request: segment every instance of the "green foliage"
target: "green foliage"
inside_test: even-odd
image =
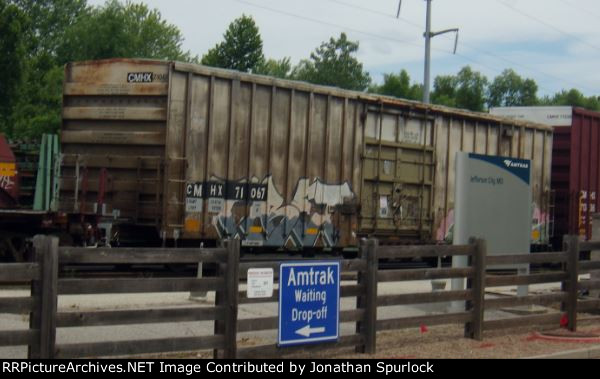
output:
[[[12,134],[12,125],[9,120],[12,112],[12,108],[17,99],[16,92],[21,83],[23,72],[23,66],[26,54],[25,43],[25,33],[27,26],[27,20],[24,14],[16,6],[9,4],[4,0],[0,0],[0,71],[2,75],[0,82],[0,131],[8,134]]]
[[[468,65],[458,72],[457,79],[456,102],[457,107],[481,112],[485,110],[485,94],[488,81],[486,77],[480,73],[473,71]]]
[[[181,49],[183,38],[178,28],[162,19],[160,12],[149,9],[146,5],[110,0],[102,7],[88,7],[86,0],[0,0],[0,6],[5,7],[7,3],[22,13],[27,21],[20,34],[24,58],[20,60],[5,43],[4,30],[0,33],[3,37],[0,46],[0,62],[4,59],[11,64],[11,69],[20,71],[10,73],[11,81],[3,81],[0,86],[10,86],[10,96],[0,95],[2,99],[18,99],[1,113],[0,122],[16,137],[37,137],[46,132],[57,132],[60,126],[62,96],[63,64],[72,61],[120,57],[164,59],[196,62],[198,58]]]
[[[433,90],[431,94],[431,102],[435,104],[443,105],[451,107],[456,107],[456,77],[451,75],[447,75],[445,76],[439,76],[435,77],[433,86]]]
[[[51,57],[56,58],[57,49],[62,43],[64,39],[66,31],[75,23],[78,18],[86,9],[86,0],[8,0],[17,6],[27,15],[30,20],[30,26],[27,32],[28,36],[28,51],[31,56],[49,55]]]
[[[23,86],[19,94],[21,98],[26,99],[26,101],[19,101],[16,105],[13,112],[13,124],[17,137],[37,138],[46,133],[56,133],[59,129],[61,120],[62,86],[64,72],[62,66],[54,66],[47,71],[39,71],[29,70],[28,75],[27,82],[35,83],[35,85]]]
[[[290,78],[292,66],[290,57],[287,57],[280,60],[276,60],[272,59],[264,60],[258,67],[256,71],[257,74],[266,75],[284,79]]]
[[[384,80],[381,86],[375,85],[369,86],[369,92],[390,96],[412,100],[421,101],[423,97],[423,89],[421,85],[417,84],[410,84],[410,77],[406,70],[401,70],[400,74],[384,74]]]
[[[201,63],[205,65],[236,70],[246,72],[257,72],[265,60],[262,49],[263,45],[258,28],[252,17],[244,15],[231,23],[224,35],[224,41],[219,43],[202,57]]]
[[[488,105],[492,107],[505,106],[531,106],[537,104],[537,85],[535,81],[531,79],[522,79],[513,69],[505,69],[499,77],[498,75],[490,85],[488,89]]]
[[[485,108],[486,99],[485,94],[488,82],[486,77],[480,73],[472,70],[469,66],[464,66],[456,76],[439,76],[434,79],[434,90],[431,95],[432,103],[482,112]]]
[[[324,42],[312,53],[309,60],[303,60],[294,69],[292,75],[294,79],[301,80],[317,84],[335,86],[342,88],[361,91],[366,90],[371,81],[369,74],[363,70],[363,65],[353,56],[358,50],[360,44],[348,40],[345,33],[342,33],[338,39],[330,38],[329,42]]]
[[[178,28],[162,19],[160,12],[155,9],[151,10],[143,3],[138,4],[130,2],[122,3],[116,0],[110,0],[103,7],[93,8],[88,8],[65,34],[65,41],[58,49],[62,64],[71,61],[125,57],[132,58],[144,58],[189,61],[195,60],[190,53],[182,51],[183,38]]]
[[[600,111],[600,99],[596,96],[592,96],[588,97],[584,96],[581,92],[576,89],[572,89],[568,91],[564,90],[557,93],[552,97],[545,97],[540,100],[540,104],[545,105],[570,106],[587,108],[585,109]]]

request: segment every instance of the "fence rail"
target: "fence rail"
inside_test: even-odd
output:
[[[422,246],[379,246],[376,240],[362,241],[357,259],[340,260],[341,273],[348,274],[340,288],[340,298],[356,298],[356,307],[340,311],[340,323],[355,323],[355,333],[341,336],[337,342],[309,346],[280,348],[275,344],[247,347],[238,347],[239,334],[244,333],[278,329],[277,315],[247,318],[238,318],[240,306],[278,303],[279,291],[276,285],[270,298],[251,299],[239,285],[251,268],[272,268],[277,283],[280,261],[240,262],[240,243],[227,240],[223,247],[211,249],[110,249],[58,248],[58,238],[38,236],[34,238],[35,258],[33,263],[0,265],[0,283],[31,283],[31,297],[0,297],[0,313],[30,314],[30,324],[27,330],[0,331],[0,346],[29,345],[29,358],[72,358],[133,355],[151,353],[197,350],[213,350],[214,356],[220,358],[280,356],[324,350],[334,347],[354,347],[357,352],[375,354],[377,331],[456,323],[464,325],[465,337],[481,340],[485,331],[527,325],[558,324],[566,313],[569,329],[575,330],[577,326],[577,311],[600,309],[600,299],[577,300],[579,291],[600,289],[600,280],[579,280],[580,274],[600,269],[599,261],[580,261],[580,252],[600,248],[600,242],[580,242],[577,237],[565,236],[565,251],[554,253],[518,254],[488,257],[485,240],[472,240],[470,244],[457,246],[440,245]],[[193,292],[215,291],[215,305],[175,308],[129,309],[88,311],[57,310],[58,296],[63,295],[175,292]],[[197,321],[214,322],[214,331],[204,336],[163,338],[132,341],[56,344],[56,328],[77,328],[158,323],[162,324]],[[87,279],[58,278],[58,264],[184,264],[215,263],[217,270],[213,276],[199,278]],[[466,267],[395,270],[379,270],[379,259],[391,260],[462,255],[469,259]],[[379,286],[387,283],[438,279],[462,279],[466,281],[466,289],[408,293],[401,285],[393,287],[401,292],[379,294]],[[463,307],[450,313],[406,317],[380,318],[380,308],[421,304],[463,302]],[[561,291],[549,294],[486,298],[486,289],[501,286],[513,286],[561,282]],[[561,303],[563,310],[548,314],[523,316],[497,320],[484,320],[485,310],[532,305],[547,305]],[[511,275],[495,275],[488,270],[508,265],[533,263],[561,264],[558,272]]]

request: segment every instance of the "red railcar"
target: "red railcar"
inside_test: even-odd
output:
[[[566,234],[579,234],[583,240],[591,239],[591,230],[592,214],[600,212],[600,112],[590,111],[582,108],[568,107],[519,107],[491,108],[490,113],[497,115],[506,116],[518,119],[543,123],[553,126],[553,147],[552,154],[551,187],[554,193],[554,213],[552,218],[554,222],[552,242],[555,248],[560,248],[562,243],[562,236]]]
[[[581,108],[573,108],[571,125],[565,126],[555,126],[554,131],[552,174],[552,186],[556,194],[555,235],[560,236],[567,234],[577,234],[588,240],[591,236],[591,214],[598,212],[599,207],[600,175],[600,112],[589,111]]]

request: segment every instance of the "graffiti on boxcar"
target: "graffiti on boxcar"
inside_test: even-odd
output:
[[[221,238],[231,237],[240,238],[244,246],[301,247],[317,246],[328,247],[336,246],[339,239],[339,232],[335,225],[340,212],[340,207],[354,199],[355,195],[348,182],[337,184],[326,183],[319,179],[300,178],[294,188],[291,200],[287,201],[277,187],[272,176],[269,175],[261,179],[253,177],[249,180],[225,181],[212,177],[208,183],[189,183],[186,201],[189,206],[185,208],[188,213],[201,213],[200,198],[206,198],[208,202],[206,211],[210,214],[211,223],[216,229]],[[212,206],[210,202],[222,204],[222,207]],[[214,192],[209,190],[214,187]]]
[[[549,225],[550,217],[548,213],[541,210],[535,202],[532,205],[533,210],[532,219],[532,225],[531,238],[532,244],[539,244],[544,242],[547,238],[548,231],[547,229]]]
[[[436,235],[437,241],[445,241],[451,243],[453,238],[454,218],[454,209],[450,209],[447,214],[442,220],[438,229],[437,230]]]
[[[9,191],[13,189],[15,184],[11,177],[12,176],[0,176],[0,189],[2,189],[6,191]]]
[[[540,244],[545,242],[548,231],[547,229],[551,218],[547,212],[542,212],[540,208],[534,202],[533,204],[531,239],[531,244]],[[454,221],[454,209],[450,209],[445,217],[442,219],[436,232],[436,237],[439,242],[444,241],[452,244],[453,237]]]

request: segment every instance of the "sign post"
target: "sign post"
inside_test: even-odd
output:
[[[279,289],[279,319],[278,342],[279,346],[287,346],[332,341],[336,341],[339,337],[340,261],[319,261],[317,262],[306,262],[284,263],[280,264]]]

